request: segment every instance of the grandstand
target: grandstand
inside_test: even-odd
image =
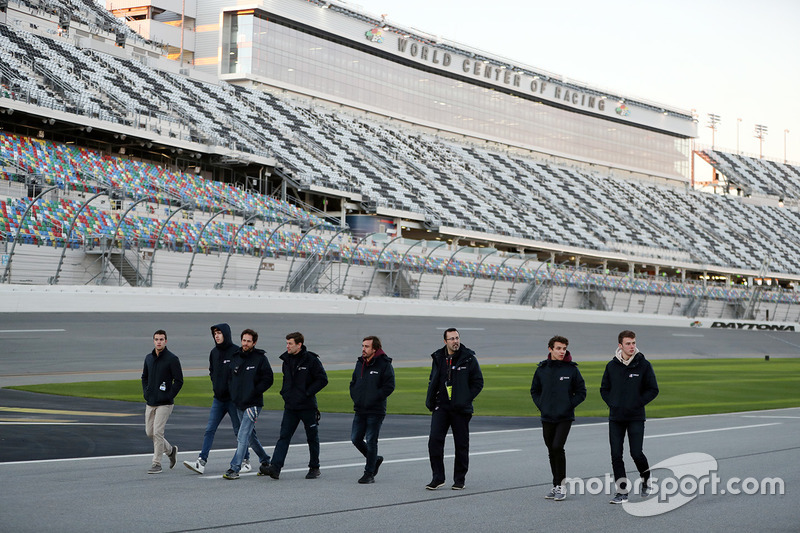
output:
[[[689,112],[609,93],[416,31],[389,25],[342,2],[264,1],[258,10],[227,10],[211,1],[195,8],[193,24],[223,20],[266,25],[271,40],[259,44],[254,34],[233,40],[241,47],[249,38],[293,67],[294,75],[271,71],[273,63],[231,49],[237,64],[206,61],[227,26],[196,37],[192,69],[166,58],[163,46],[138,35],[91,0],[10,1],[0,16],[0,220],[3,283],[132,285],[396,296],[679,315],[797,321],[800,316],[800,168],[711,149],[698,152],[719,174],[725,195],[693,189],[688,172],[696,126]],[[397,101],[398,93],[377,74],[390,71],[419,103]],[[342,77],[353,74],[366,82],[343,95]],[[318,72],[326,64],[339,75],[301,76],[303,68]],[[274,39],[291,35],[297,48],[280,48]],[[320,49],[324,59],[307,57],[309,43]],[[423,74],[431,92],[411,86]],[[369,64],[366,71],[348,72],[352,63]],[[425,107],[433,97],[441,99],[436,113]],[[375,29],[386,42],[362,39]],[[472,117],[465,116],[465,101],[474,105]]]

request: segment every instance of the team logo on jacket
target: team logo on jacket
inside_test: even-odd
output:
[[[631,373],[630,375],[629,373],[629,378],[638,377],[639,377],[639,374],[637,374]]]
[[[368,373],[370,374],[379,374],[379,372],[374,370],[373,370]]]
[[[254,366],[247,366],[245,370],[249,370],[257,368]]]
[[[567,380],[571,379],[570,378],[569,376],[561,376],[560,379],[560,381]]]

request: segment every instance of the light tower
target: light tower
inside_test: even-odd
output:
[[[715,147],[715,132],[719,123],[721,122],[720,116],[712,113],[708,113],[708,122],[709,120],[708,126],[712,131],[712,151]]]
[[[764,138],[767,136],[768,130],[767,126],[759,124],[755,124],[755,130],[754,137],[759,139],[759,159],[763,158],[763,153],[762,149]]]

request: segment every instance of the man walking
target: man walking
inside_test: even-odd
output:
[[[241,335],[241,349],[234,354],[229,375],[229,388],[232,400],[236,407],[240,424],[237,436],[237,449],[228,469],[222,477],[231,480],[238,479],[246,451],[249,443],[260,459],[262,468],[269,464],[270,459],[257,437],[255,425],[263,405],[263,393],[270,388],[274,381],[273,373],[264,351],[255,347],[259,335],[251,329],[245,329]]]
[[[616,494],[609,503],[622,504],[628,500],[629,487],[623,457],[623,445],[625,436],[627,432],[630,452],[642,480],[642,495],[647,496],[650,475],[648,461],[643,452],[643,442],[646,416],[644,406],[653,400],[659,392],[655,374],[651,365],[637,349],[634,331],[625,330],[618,334],[618,346],[615,356],[606,366],[601,383],[600,392],[603,400],[609,407],[609,438],[613,473],[616,481]]]
[[[542,434],[546,445],[551,469],[553,487],[544,498],[560,501],[566,500],[566,490],[564,483],[566,468],[565,444],[575,416],[574,410],[586,397],[586,389],[584,380],[567,347],[570,341],[562,336],[554,336],[548,342],[548,358],[538,364],[533,377],[530,391],[534,403],[541,413]]]
[[[307,350],[304,344],[304,336],[297,331],[286,335],[286,351],[279,357],[282,361],[283,383],[280,392],[285,404],[279,438],[275,446],[271,464],[266,467],[262,466],[259,471],[259,475],[267,475],[274,479],[278,479],[292,438],[301,420],[304,425],[310,456],[306,479],[314,479],[320,476],[319,452],[320,448],[318,430],[319,413],[315,395],[327,385],[328,381],[327,375],[317,354]]]
[[[362,355],[357,362],[350,383],[350,396],[354,403],[354,416],[351,433],[351,439],[354,445],[367,460],[363,476],[357,481],[361,484],[373,483],[383,459],[378,453],[378,437],[386,412],[388,396],[395,390],[395,378],[391,358],[383,351],[380,339],[375,336],[367,336],[362,341]]]
[[[435,490],[445,485],[444,454],[444,445],[448,429],[452,428],[455,451],[453,490],[464,490],[469,460],[469,424],[473,411],[473,401],[483,388],[483,377],[475,353],[460,343],[460,334],[456,328],[448,328],[444,333],[445,345],[432,354],[432,368],[429,380],[426,402],[426,406],[432,413],[430,434],[428,444],[429,455],[432,472],[432,480],[425,488],[429,490]]]
[[[196,461],[184,461],[183,465],[193,471],[203,475],[216,430],[227,413],[233,426],[234,435],[237,436],[240,424],[236,406],[231,399],[228,380],[230,371],[230,364],[234,355],[240,348],[232,342],[230,326],[226,322],[210,326],[215,345],[209,356],[209,373],[212,384],[213,398],[200,454]],[[249,447],[245,453],[242,465],[242,472],[249,472],[251,468],[249,461]]]
[[[170,461],[170,468],[175,467],[178,448],[169,444],[164,435],[165,427],[174,406],[174,400],[183,385],[183,377],[181,365],[178,357],[167,349],[167,333],[160,329],[153,334],[154,349],[145,359],[141,378],[144,398],[146,402],[145,419],[146,435],[153,440],[154,448],[154,454],[152,464],[147,474],[158,474],[162,472],[161,461],[162,454],[166,454]]]

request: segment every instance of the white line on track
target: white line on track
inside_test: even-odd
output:
[[[742,415],[742,418],[755,418],[778,419],[800,419],[800,416],[777,416],[755,415]]]
[[[645,438],[657,438],[679,436],[690,435],[695,434],[716,432],[754,428],[778,425],[782,425],[779,421],[773,423],[769,423],[753,425],[721,428],[702,430],[656,435],[645,435]]]
[[[32,425],[30,426],[49,425],[56,426],[60,425],[69,426],[129,426],[134,427],[144,425],[137,423],[103,423],[81,422],[60,421],[58,422],[43,422],[27,420],[25,421],[8,421],[0,422],[0,426],[7,425],[13,425],[17,426],[22,425]]]
[[[109,456],[39,460],[19,461],[0,463],[0,468],[6,465],[33,464],[66,462],[147,457],[151,457],[152,453],[136,454]],[[736,430],[781,425],[781,422],[770,423],[744,426],[730,427],[656,435],[646,435],[645,438],[657,438]],[[471,436],[517,432],[527,432],[540,430],[542,428],[525,428],[519,429],[477,432],[471,432]],[[420,436],[398,437],[380,439],[380,442],[409,440],[416,439],[427,439],[429,435],[418,435]],[[521,450],[511,449],[486,452],[471,452],[470,455],[481,455],[516,452]],[[607,425],[607,421],[590,424],[582,424],[574,426],[572,430],[581,428]],[[321,442],[321,446],[344,445],[351,445],[350,441]],[[386,463],[408,461],[426,460],[429,458],[425,457],[420,459],[392,460],[385,461]],[[199,450],[189,451],[184,450],[180,452],[196,456]],[[236,450],[231,448],[214,451],[232,453]],[[652,422],[674,420],[674,418],[653,419]],[[695,418],[703,416],[720,416],[718,415],[694,415],[686,418]],[[305,444],[292,444],[290,448],[308,446]],[[333,466],[326,466],[322,468],[333,468]],[[361,467],[364,463],[358,463]]]
[[[5,333],[32,333],[55,332],[65,332],[65,329],[27,329],[23,330],[0,330],[0,334]]]
[[[765,334],[765,336],[767,336],[780,342],[782,342],[791,346],[800,348],[800,345],[789,341],[777,336],[769,334]]]
[[[364,467],[364,460],[357,463],[348,463],[328,465],[321,465],[320,470],[328,470],[345,468]],[[383,461],[383,465],[395,463],[403,463],[429,461],[429,456],[418,457]],[[520,449],[508,449],[504,450],[497,450],[482,452],[470,452],[470,456],[491,455],[506,453],[513,453],[523,451]],[[308,467],[301,468],[281,469],[281,473],[292,472],[306,472]],[[242,476],[253,475],[258,475],[254,467],[254,471],[247,474],[241,474]],[[217,479],[221,476],[202,476],[206,479]],[[454,458],[454,455],[445,455],[444,459]]]

